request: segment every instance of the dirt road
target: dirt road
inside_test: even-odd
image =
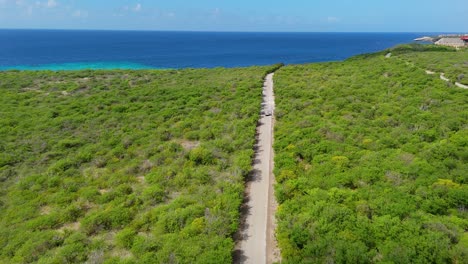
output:
[[[257,141],[253,169],[251,177],[247,183],[246,190],[246,197],[244,205],[242,209],[243,217],[241,224],[237,248],[234,259],[235,263],[244,263],[261,264],[270,262],[274,260],[275,251],[275,243],[272,239],[274,230],[274,210],[275,206],[273,194],[273,180],[272,169],[273,159],[272,152],[274,104],[273,87],[273,74],[269,74],[266,78],[263,90],[262,114],[257,129]]]

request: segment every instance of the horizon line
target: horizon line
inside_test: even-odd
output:
[[[84,28],[80,29],[52,28],[0,28],[0,30],[18,30],[57,31],[111,31],[134,32],[170,32],[193,33],[346,33],[350,34],[355,33],[394,33],[433,34],[464,34],[468,33],[468,31],[464,33],[460,32],[438,31],[431,32],[421,31],[360,31],[246,31],[228,30],[224,31],[220,30],[176,30],[154,29],[88,29]]]

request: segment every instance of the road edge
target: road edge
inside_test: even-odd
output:
[[[273,146],[274,142],[274,129],[276,121],[274,110],[273,112],[271,126],[271,140],[270,145],[271,149],[270,152],[269,179],[268,202],[266,239],[267,237],[266,246],[266,259],[268,264],[277,263],[281,263],[281,255],[280,251],[276,237],[277,224],[276,217],[276,213],[278,208],[278,204],[275,197],[275,193],[274,186],[276,185],[276,181],[275,176],[273,172],[274,164],[274,157],[275,155]],[[274,88],[274,73],[272,73],[272,87],[273,111],[276,107]]]

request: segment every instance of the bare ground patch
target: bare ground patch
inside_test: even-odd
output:
[[[190,150],[191,150],[199,146],[200,144],[200,142],[198,141],[191,141],[187,140],[183,140],[178,143],[184,148],[184,149],[189,151]]]
[[[79,222],[74,222],[72,223],[68,223],[59,228],[57,231],[62,232],[62,233],[66,231],[66,230],[75,231],[79,230],[81,226],[81,223]]]

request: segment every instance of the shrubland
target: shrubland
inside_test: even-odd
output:
[[[412,52],[398,55],[398,58],[402,59],[424,69],[434,72],[438,74],[444,73],[452,82],[458,82],[463,84],[468,85],[468,48],[466,48],[456,52],[430,51],[432,52]]]
[[[435,75],[443,74],[453,82],[457,82],[468,85],[468,48],[462,48],[458,50],[452,47],[433,45],[426,45],[413,43],[411,44],[404,44],[379,52],[359,55],[348,59],[348,61],[359,60],[370,58],[380,57],[390,53],[393,58],[398,58],[411,66],[415,66],[426,71],[434,72]]]
[[[251,170],[256,126],[260,109],[262,78],[282,65],[270,67],[255,67],[239,69],[136,71],[0,72],[0,263],[230,263],[234,246],[233,235],[237,230],[245,178]],[[465,263],[468,258],[468,177],[467,90],[454,87],[424,70],[443,72],[452,80],[466,83],[468,52],[430,45],[404,45],[382,52],[357,56],[342,62],[285,66],[275,74],[276,105],[275,156],[276,197],[279,203],[277,236],[284,263]]]
[[[230,263],[234,244],[232,236],[238,227],[240,205],[242,201],[244,178],[250,170],[257,121],[261,103],[263,77],[273,67],[253,67],[241,69],[134,71],[82,71],[60,72],[45,71],[29,72],[0,72],[0,253],[1,263]]]
[[[276,195],[279,205],[277,215],[278,225],[277,236],[283,257],[283,263],[465,263],[468,258],[468,127],[467,90],[449,86],[436,75],[426,75],[425,69],[438,69],[435,62],[441,62],[443,71],[449,74],[463,68],[468,58],[468,52],[440,51],[429,51],[440,47],[411,46],[402,48],[389,58],[384,57],[387,52],[360,56],[341,62],[285,66],[275,74],[276,121],[275,130],[275,157]]]

